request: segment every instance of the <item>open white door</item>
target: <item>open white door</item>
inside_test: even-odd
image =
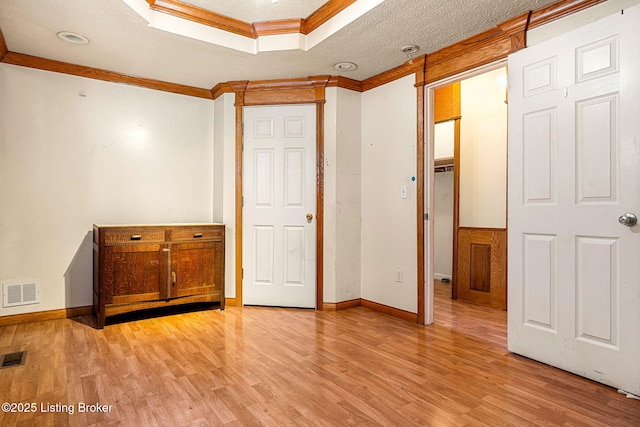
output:
[[[316,105],[307,105],[244,107],[244,167],[243,194],[244,198],[243,217],[243,288],[244,304],[306,308],[315,308],[316,301],[316,129]]]
[[[508,231],[508,346],[511,351],[637,395],[640,391],[640,225],[622,225],[618,218],[627,213],[640,213],[640,26],[640,5],[509,56]]]

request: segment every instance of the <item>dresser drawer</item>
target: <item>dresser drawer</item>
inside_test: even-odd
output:
[[[207,240],[222,241],[224,234],[224,226],[182,226],[180,227],[171,227],[169,234],[169,240],[173,242],[195,241],[202,240]]]
[[[125,243],[148,242],[163,242],[165,239],[165,232],[163,227],[136,227],[134,228],[130,228],[108,229],[104,230],[104,241],[106,245],[120,244]]]

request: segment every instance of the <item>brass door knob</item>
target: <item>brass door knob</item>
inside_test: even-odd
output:
[[[313,219],[313,214],[309,213],[306,215],[306,219],[308,223],[312,223],[311,222]]]

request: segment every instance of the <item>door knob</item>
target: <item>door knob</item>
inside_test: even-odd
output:
[[[310,213],[309,212],[306,216],[306,219],[308,223],[312,223],[311,222],[313,219],[313,215]]]
[[[636,225],[638,220],[636,215],[632,213],[626,213],[621,216],[620,216],[618,220],[620,224],[630,227]]]

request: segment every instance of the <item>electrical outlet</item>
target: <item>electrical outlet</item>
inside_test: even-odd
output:
[[[396,282],[401,283],[403,282],[403,270],[399,268],[396,271]]]

